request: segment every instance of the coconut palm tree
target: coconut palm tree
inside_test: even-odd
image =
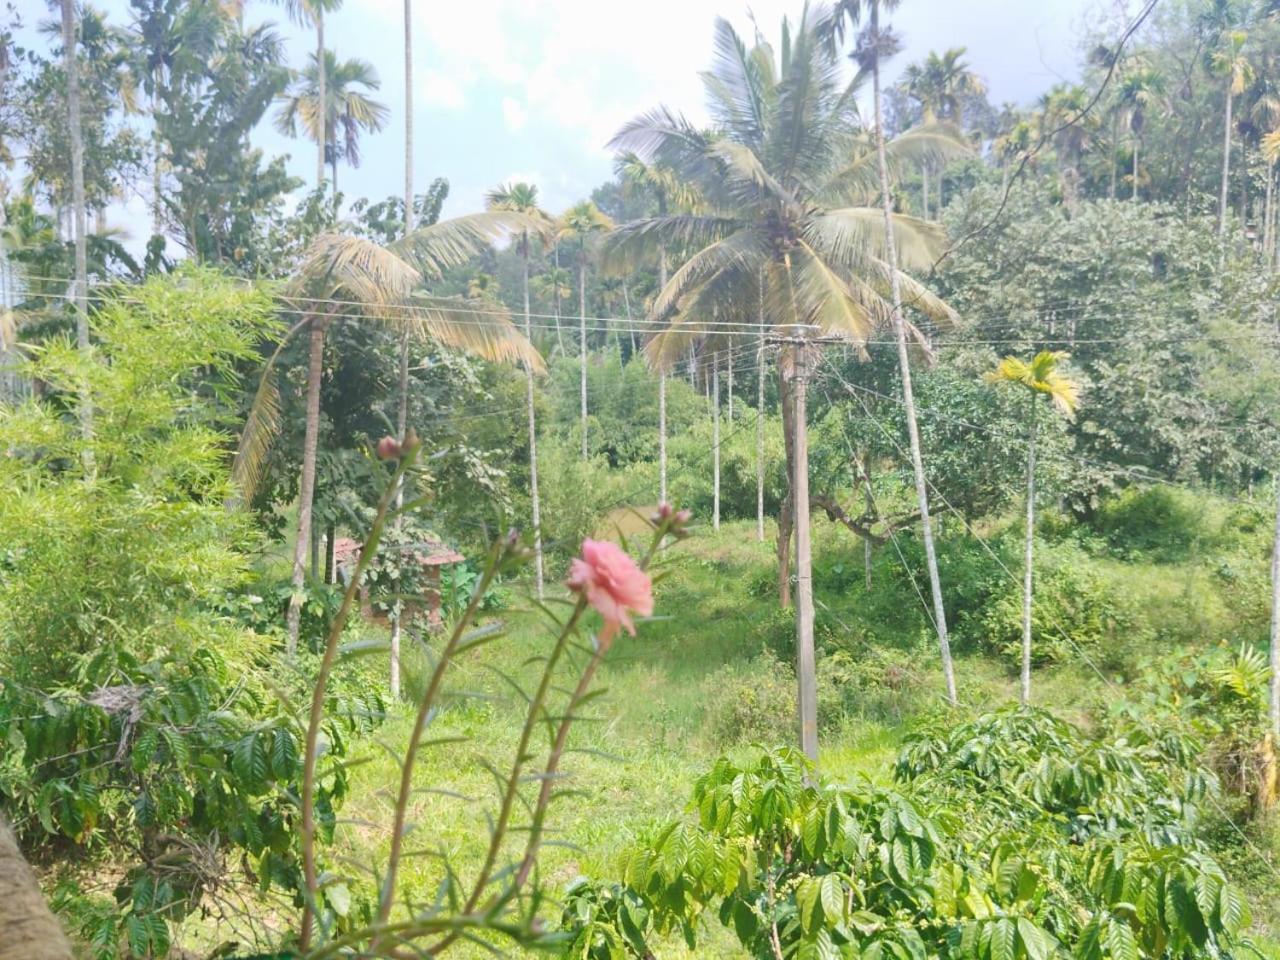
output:
[[[438,343],[498,362],[519,362],[542,370],[542,359],[516,327],[487,304],[482,312],[465,300],[422,296],[417,290],[424,277],[438,277],[444,269],[464,263],[490,242],[531,225],[523,216],[493,210],[427,226],[384,248],[366,239],[338,234],[325,234],[313,241],[285,294],[304,306],[304,319],[289,332],[291,336],[305,329],[309,335],[305,431],[292,581],[294,591],[287,618],[287,653],[296,651],[301,601],[308,553],[320,415],[320,399],[325,333],[334,319],[363,317],[407,329],[412,337]],[[274,368],[284,346],[283,342],[266,364],[233,462],[232,479],[246,500],[258,483],[268,447],[278,431],[279,399]]]
[[[291,91],[281,98],[281,107],[276,118],[276,128],[289,136],[298,136],[299,125],[310,139],[326,137],[325,151],[331,166],[333,187],[337,190],[337,164],[343,158],[354,168],[360,164],[359,140],[362,132],[377,132],[384,127],[389,116],[388,108],[358,88],[374,92],[381,87],[376,70],[366,61],[354,59],[339,62],[333,51],[324,51],[325,70],[319,72],[315,59],[308,65]]]
[[[1139,156],[1143,130],[1148,112],[1159,103],[1165,89],[1163,76],[1152,67],[1143,66],[1126,74],[1121,83],[1118,99],[1122,114],[1133,137],[1132,180],[1132,199],[1137,201],[1139,189]]]
[[[761,39],[750,49],[723,19],[715,27],[716,62],[705,79],[715,129],[705,132],[662,106],[626,124],[612,144],[664,165],[695,187],[704,207],[695,213],[675,213],[622,225],[610,240],[610,257],[639,263],[663,247],[693,251],[656,297],[652,316],[667,323],[646,348],[652,364],[666,370],[704,340],[704,357],[746,335],[761,318],[767,327],[814,327],[859,349],[892,312],[886,300],[895,279],[923,315],[942,322],[955,318],[951,310],[917,281],[891,267],[876,201],[877,162],[857,119],[856,86],[843,82],[839,59],[824,33],[825,15],[808,10],[798,24],[784,24],[779,52]],[[889,221],[907,267],[928,268],[942,243],[941,230],[919,219],[893,214]],[[965,152],[954,138],[935,129],[906,132],[888,152],[895,172],[928,156],[949,157]],[[790,535],[801,536],[808,505],[800,496],[789,496],[779,519],[779,594],[784,604],[790,600]],[[792,490],[800,482],[798,380],[784,360],[781,395]],[[801,694],[811,685],[811,608],[802,569],[797,618]],[[808,751],[812,717],[802,698],[802,742]]]
[[[1232,123],[1234,98],[1245,90],[1254,78],[1253,66],[1243,53],[1248,34],[1243,31],[1230,31],[1225,34],[1223,45],[1211,54],[1209,64],[1211,72],[1224,80],[1225,91],[1224,110],[1223,160],[1218,223],[1217,228],[1219,237],[1224,234],[1229,190]]]
[[[524,309],[525,338],[532,341],[530,297],[530,263],[532,242],[535,237],[545,239],[553,227],[553,222],[549,215],[539,207],[537,186],[526,183],[513,183],[498,187],[487,194],[486,203],[489,209],[517,212],[540,226],[540,230],[522,229],[518,236],[517,249],[522,259],[522,289]],[[544,569],[541,530],[541,511],[537,467],[537,438],[534,383],[535,371],[532,365],[526,364],[526,400],[528,428],[531,507],[531,518],[534,534],[535,564],[535,585],[538,598],[542,600],[544,589]]]
[[[1010,356],[1001,361],[996,370],[987,375],[988,382],[1015,386],[1028,391],[1028,443],[1026,493],[1021,671],[1021,702],[1025,705],[1030,701],[1031,681],[1034,523],[1036,447],[1038,415],[1037,398],[1046,397],[1063,416],[1072,417],[1077,407],[1079,389],[1077,383],[1063,372],[1062,366],[1070,355],[1061,351],[1041,351],[1029,362]]]
[[[580,422],[582,459],[586,459],[588,455],[588,428],[586,300],[586,281],[588,261],[587,244],[590,238],[605,234],[614,227],[612,222],[592,201],[583,201],[573,206],[560,217],[557,233],[558,239],[576,239],[578,243],[578,276],[580,319],[579,357],[580,361]]]

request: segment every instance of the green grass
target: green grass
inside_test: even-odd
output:
[[[575,728],[565,766],[576,794],[552,808],[553,845],[544,849],[542,880],[554,895],[579,873],[610,874],[620,852],[640,832],[683,812],[692,782],[718,755],[750,751],[752,740],[783,744],[793,740],[793,678],[785,660],[792,626],[778,611],[773,583],[773,542],[756,543],[753,523],[730,523],[716,536],[705,531],[670,552],[658,591],[655,619],[641,626],[638,638],[620,637],[599,676],[608,693],[590,706],[591,719]],[[849,563],[852,575],[819,581],[819,606],[835,618],[824,643],[845,649],[847,687],[828,691],[838,704],[823,717],[822,774],[836,780],[862,776],[887,781],[902,736],[912,718],[939,705],[942,684],[932,637],[921,631],[915,596],[897,596],[885,577],[868,594],[862,582],[861,543],[820,527],[816,545],[817,564]],[[496,787],[484,761],[508,765],[524,715],[522,703],[498,673],[503,671],[527,689],[551,640],[530,613],[506,612],[508,636],[463,658],[450,679],[448,703],[433,724],[431,737],[466,736],[468,742],[431,748],[421,755],[409,820],[416,825],[409,849],[443,849],[465,880],[473,874],[487,842],[486,814],[493,809]],[[1159,565],[1103,559],[1096,562],[1130,591],[1156,637],[1197,635],[1211,642],[1238,611],[1206,564]],[[378,866],[385,860],[399,755],[413,718],[402,704],[370,743],[363,744],[337,838],[338,854]],[[1111,691],[1087,665],[1071,664],[1036,671],[1035,700],[1080,723]],[[964,651],[956,658],[961,698],[967,711],[992,708],[1017,698],[1017,680],[1008,665],[980,652]],[[437,858],[419,855],[404,865],[403,882],[419,899],[430,900],[443,874]],[[1264,877],[1239,877],[1255,894],[1255,912],[1272,924]],[[739,955],[718,930],[697,952],[701,957]],[[743,713],[741,734],[726,738],[726,717],[742,698],[758,697]],[[846,645],[842,625],[854,622],[859,636]]]

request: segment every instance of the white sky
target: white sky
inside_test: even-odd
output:
[[[537,183],[544,206],[555,212],[582,198],[612,173],[605,144],[622,123],[643,110],[663,102],[697,120],[704,117],[698,72],[710,63],[713,19],[724,14],[749,36],[751,14],[770,38],[776,38],[782,14],[798,17],[802,0],[797,0],[707,0],[414,0],[415,184],[419,189],[441,174],[452,182],[446,216],[479,208],[485,189],[515,178]],[[890,67],[890,76],[931,50],[966,45],[971,66],[987,78],[993,103],[1031,98],[1055,81],[1076,75],[1082,36],[1089,27],[1099,28],[1126,6],[1125,0],[906,0],[893,19],[906,48]],[[364,195],[376,200],[403,192],[403,0],[350,0],[326,21],[327,44],[341,57],[370,60],[383,82],[376,96],[389,106],[392,118],[382,133],[365,139],[361,169],[339,168],[339,183],[349,197]],[[309,181],[314,177],[314,146],[282,137],[264,121],[254,140],[270,153],[289,153],[291,171]],[[274,20],[287,38],[291,64],[301,65],[315,44],[309,32],[288,23],[281,8],[250,2],[248,21]],[[145,201],[137,199],[110,219],[136,234],[146,233]],[[96,0],[119,23],[129,18],[127,0]],[[27,17],[31,22],[46,15],[37,8]],[[21,0],[23,4],[43,8],[43,0]]]

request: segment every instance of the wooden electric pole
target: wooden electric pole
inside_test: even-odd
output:
[[[797,581],[796,588],[796,668],[798,688],[798,712],[800,744],[805,755],[816,763],[818,757],[816,657],[814,639],[814,614],[809,509],[807,422],[807,386],[818,356],[818,348],[815,341],[816,328],[807,324],[785,328],[785,335],[772,339],[787,351],[782,373],[790,381],[793,409],[793,474],[791,480],[795,537]]]

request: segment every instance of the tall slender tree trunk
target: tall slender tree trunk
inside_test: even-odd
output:
[[[312,316],[310,325],[304,444],[298,504],[297,530],[291,583],[292,591],[287,616],[286,652],[291,657],[297,652],[300,618],[311,529],[315,485],[324,343],[327,319]]]
[[[555,269],[556,279],[553,285],[554,318],[558,349],[561,356],[565,356],[565,346],[561,321],[561,304],[559,274],[560,267],[559,248],[557,244],[553,251],[553,260]]]
[[[1269,725],[1273,746],[1280,746],[1280,477],[1276,484],[1277,504],[1271,563],[1271,576],[1272,586],[1269,658],[1271,672],[1269,686]]]
[[[1223,162],[1220,196],[1219,214],[1217,228],[1218,236],[1222,237],[1225,232],[1225,221],[1227,213],[1230,166],[1232,117],[1234,95],[1232,87],[1232,80],[1229,76],[1225,102],[1224,117]]]
[[[926,159],[921,165],[922,191],[922,219],[929,220],[930,195],[929,190],[929,163]]]
[[[1035,406],[1032,398],[1028,445],[1026,492],[1026,526],[1024,548],[1023,606],[1022,617],[1021,684],[1020,699],[1023,705],[1029,704],[1031,693],[1032,627],[1034,527],[1036,439],[1037,427]]]
[[[712,354],[712,400],[713,416],[712,437],[713,459],[713,530],[720,530],[720,484],[721,466],[720,435],[721,419],[719,354]]]
[[[814,360],[814,347],[809,343],[792,345],[789,374],[793,377],[794,397],[793,429],[795,433],[794,448],[794,469],[792,484],[795,519],[797,582],[796,595],[798,707],[800,744],[807,757],[816,762],[818,756],[816,656],[813,631],[814,623],[809,512],[807,420],[807,382]]]
[[[1118,113],[1113,111],[1111,121],[1111,138],[1110,179],[1108,196],[1109,200],[1115,200],[1117,195],[1117,174],[1118,166],[1117,155],[1119,143],[1118,124]]]
[[[1132,169],[1132,192],[1131,199],[1134,201],[1138,200],[1139,192],[1139,164],[1140,140],[1135,139],[1134,146]]]
[[[412,0],[404,0],[403,10],[405,96],[404,185],[404,233],[406,237],[415,229],[413,182],[414,151],[412,9]],[[397,572],[394,582],[397,598],[391,607],[391,631],[389,657],[389,687],[393,703],[400,697],[403,602],[398,597],[402,593],[399,572],[403,555],[394,566]],[[409,382],[410,340],[408,328],[401,332],[399,340],[396,439],[403,440],[407,430]],[[398,534],[402,527],[401,511],[404,495],[402,479],[396,491],[394,527]],[[397,549],[402,549],[398,537],[396,543]],[[336,203],[336,166],[335,162],[335,199]]]
[[[0,813],[0,932],[0,960],[71,960],[75,954],[57,919],[49,909],[33,871],[23,856],[7,820]]]
[[[1262,257],[1264,266],[1267,270],[1271,269],[1270,255],[1272,250],[1273,230],[1273,208],[1274,178],[1272,166],[1267,162],[1265,169],[1266,181],[1264,199],[1262,242]]]
[[[163,148],[159,128],[154,119],[159,113],[158,92],[152,94],[151,105],[153,121],[152,140],[152,236],[160,236],[163,232],[163,180],[162,176]]]
[[[880,65],[878,55],[873,61],[873,91],[876,137],[887,260],[891,284],[893,329],[898,348],[900,372],[913,467],[934,610],[934,619],[938,635],[947,699],[952,705],[958,701],[928,501],[927,483],[922,458],[903,314],[898,262],[893,226],[888,161],[883,127]],[[872,34],[879,39],[879,0],[873,0],[871,19]]]
[[[77,50],[78,36],[74,0],[61,0],[61,29],[67,93],[68,127],[71,150],[72,208],[72,225],[74,245],[74,271],[72,299],[76,315],[77,347],[82,351],[88,351],[90,344],[87,297],[86,195],[85,191],[80,82]],[[79,414],[83,436],[88,440],[93,435],[93,413],[91,400],[86,389],[81,392]],[[86,452],[86,465],[92,467],[92,454]]]
[[[580,251],[579,278],[580,327],[580,409],[581,455],[584,461],[588,456],[588,423],[587,374],[587,341],[585,287],[586,268],[585,247]]]
[[[629,337],[631,356],[634,357],[638,350],[636,328],[629,296],[629,288],[624,278],[622,285],[622,289],[624,302],[624,307],[629,329]]]
[[[544,563],[541,532],[541,512],[538,480],[534,369],[526,363],[526,395],[529,447],[531,507],[531,520],[534,534],[535,582],[536,595],[540,601],[544,595]],[[526,231],[524,236],[522,285],[525,317],[525,338],[532,342],[530,291],[530,258],[529,239]]]
[[[758,542],[764,542],[764,497],[765,477],[764,454],[765,428],[765,391],[764,386],[766,373],[765,358],[764,274],[761,269],[759,276],[759,317],[760,333],[757,368],[756,466],[756,533]]]
[[[660,503],[668,503],[667,466],[667,376],[665,368],[659,370],[659,434],[658,439]],[[667,260],[665,248],[659,251],[659,290],[664,290],[667,283]]]
[[[316,178],[317,188],[324,187],[327,134],[326,126],[327,116],[327,65],[325,57],[325,36],[323,12],[317,8],[315,12],[315,24],[317,44],[317,95],[319,107],[317,111],[317,157]]]
[[[871,477],[872,457],[869,450],[863,455],[861,463],[864,488],[864,509],[869,519],[875,512],[874,492]],[[872,577],[873,545],[870,537],[864,537],[864,573],[865,587],[868,592],[872,589]]]

